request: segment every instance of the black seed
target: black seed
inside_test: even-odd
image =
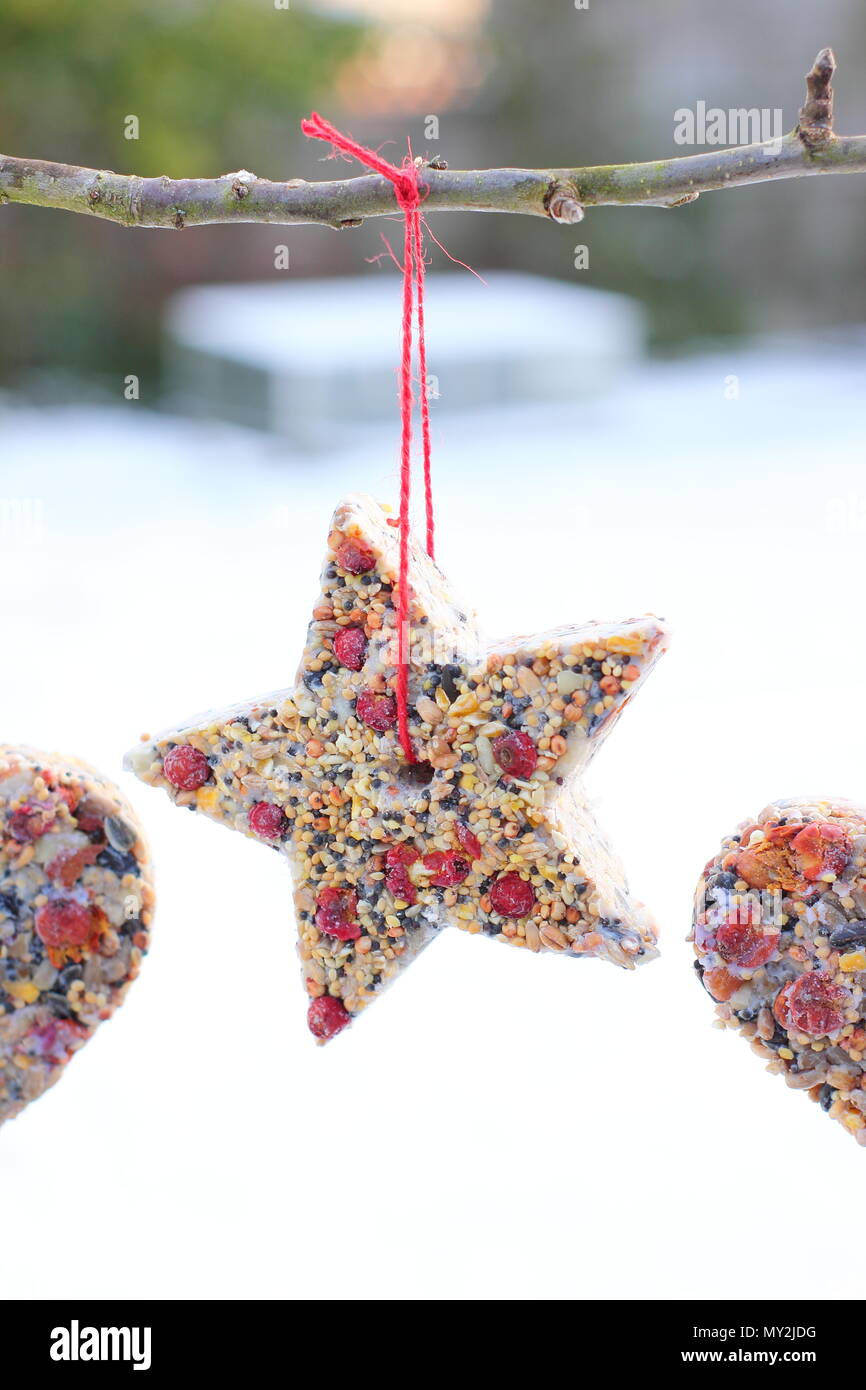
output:
[[[398,775],[398,780],[400,784],[411,787],[422,787],[428,785],[435,775],[435,770],[427,761],[419,761],[400,768]]]
[[[44,997],[45,1003],[50,1008],[52,1013],[57,1017],[69,1019],[74,1017],[74,1013],[69,1006],[65,996],[55,992],[48,992]]]
[[[836,949],[866,943],[866,921],[851,921],[835,928],[829,938],[829,944],[831,948]]]
[[[458,665],[450,664],[443,668],[440,682],[441,686],[449,701],[453,701],[457,699],[459,692],[454,680],[462,675],[461,669]]]
[[[12,918],[17,918],[19,914],[21,905],[16,892],[14,889],[0,893],[0,911],[2,911]]]
[[[113,872],[119,876],[130,873],[138,875],[140,871],[139,864],[135,856],[129,853],[122,853],[109,846],[104,849],[98,856],[96,862],[99,866]]]
[[[789,1040],[786,1032],[779,1027],[778,1023],[774,1023],[774,1036],[770,1039],[761,1039],[765,1046],[774,1051],[778,1051],[779,1047],[788,1046]]]

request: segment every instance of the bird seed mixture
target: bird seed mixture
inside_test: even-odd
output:
[[[342,504],[333,519],[322,578],[296,683],[291,689],[195,720],[132,751],[127,764],[145,783],[165,789],[177,805],[200,812],[285,854],[292,867],[309,1028],[322,1043],[340,1031],[448,924],[535,952],[550,951],[577,958],[601,957],[628,969],[655,956],[656,930],[644,908],[628,899],[624,877],[584,798],[579,775],[663,650],[666,630],[656,618],[568,627],[485,646],[473,616],[453,598],[441,571],[413,542],[408,723],[417,762],[405,759],[397,735],[395,606],[398,570],[398,534],[393,521],[370,499],[355,497]]]
[[[0,745],[0,1123],[11,1118],[58,1080],[65,1065],[121,1003],[147,949],[153,905],[153,893],[147,849],[136,816],[117,788],[87,765],[73,759]]]
[[[698,976],[715,1003],[722,1025],[737,1029],[768,1064],[767,1071],[784,1075],[787,1085],[805,1093],[866,1146],[866,845],[866,810],[840,799],[805,798],[776,802],[722,841],[721,849],[705,868],[697,888],[692,934]]]

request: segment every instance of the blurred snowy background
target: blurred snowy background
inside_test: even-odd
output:
[[[816,1298],[862,1297],[866,1286],[850,1253],[859,1222],[799,1224],[807,1174],[832,1169],[837,1187],[857,1189],[864,1156],[809,1100],[766,1076],[741,1039],[715,1031],[685,943],[694,882],[723,832],[777,796],[816,791],[866,800],[862,557],[866,525],[863,417],[866,359],[861,180],[851,178],[712,195],[679,212],[601,210],[576,229],[503,218],[438,217],[436,234],[489,278],[431,274],[428,304],[440,560],[493,635],[652,609],[672,622],[675,644],[592,768],[590,789],[633,882],[662,924],[663,959],[629,977],[603,965],[531,957],[448,932],[353,1031],[322,1052],[311,1046],[295,959],[288,878],[276,854],[187,816],[119,772],[124,749],[189,712],[289,684],[299,654],[332,507],[348,489],[396,498],[397,420],[346,414],[329,443],[327,374],[342,382],[372,361],[386,388],[400,286],[392,267],[364,265],[380,249],[378,224],[336,239],[316,228],[290,232],[290,277],[273,271],[274,228],[214,228],[168,237],[30,209],[2,208],[5,388],[0,399],[0,620],[4,636],[1,738],[80,754],[121,779],[152,833],[160,901],[151,956],[125,1007],[76,1060],[59,1086],[0,1135],[0,1182],[45,1199],[4,1205],[5,1297],[357,1297],[359,1286],[400,1298],[776,1297],[779,1284],[735,1229],[755,1170],[795,1233],[798,1265]],[[672,153],[673,108],[692,102],[783,105],[792,125],[806,65],[824,42],[838,47],[841,128],[866,129],[866,27],[861,5],[826,3],[817,19],[764,0],[696,13],[693,5],[594,0],[585,14],[563,4],[389,4],[343,0],[302,19],[321,69],[274,62],[274,87],[214,89],[224,120],[160,109],[166,146],[146,147],[148,80],[133,97],[117,50],[116,111],[141,110],[143,141],[102,157],[138,171],[316,173],[315,157],[295,142],[296,118],[317,104],[363,139],[419,134],[426,111],[442,112],[442,149],[451,164],[601,160]],[[317,437],[200,416],[203,384],[177,351],[197,306],[172,291],[247,278],[314,297],[284,321],[254,287],[247,302],[269,315],[257,386],[216,339],[226,299],[206,299],[204,328],[221,381],[262,426],[261,383],[304,364],[305,321],[320,369],[320,394],[301,403]],[[17,0],[0,24],[19,23],[18,95],[4,85],[4,144],[18,152],[97,163],[98,112],[26,132],[40,118],[22,81],[39,56],[23,39],[36,7]],[[45,1255],[63,1211],[80,1203],[90,1234],[61,1262]],[[132,5],[128,44],[168,45],[166,7]],[[557,393],[539,398],[548,318],[569,366]],[[544,275],[521,281],[497,356],[489,327],[503,310],[501,268]],[[244,15],[250,62],[262,7],[223,0],[209,42]],[[44,28],[84,52],[84,10],[70,2]],[[439,94],[386,81],[410,51]],[[85,90],[72,76],[51,101],[81,113]],[[340,316],[358,293],[351,332],[367,342],[347,355]],[[572,270],[574,241],[590,244],[590,271]],[[457,409],[469,359],[480,387]],[[141,399],[123,400],[127,375],[139,376]],[[364,296],[393,296],[393,320]],[[447,306],[465,295],[464,322]]]

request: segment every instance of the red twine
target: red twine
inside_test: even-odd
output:
[[[355,143],[315,112],[301,123],[302,132],[309,137],[326,141],[392,182],[397,204],[404,217],[404,239],[402,315],[402,350],[400,384],[401,435],[399,535],[398,649],[396,694],[399,741],[408,762],[416,762],[408,729],[409,559],[413,390],[412,384],[413,312],[417,313],[418,335],[417,353],[420,382],[420,408],[426,515],[426,547],[430,558],[434,558],[434,527],[431,470],[431,457],[424,312],[424,279],[423,234],[418,170],[410,153],[399,168],[390,164],[374,151]]]

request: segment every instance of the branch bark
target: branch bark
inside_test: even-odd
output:
[[[644,163],[565,169],[496,169],[473,171],[450,171],[438,161],[424,165],[425,212],[445,210],[513,213],[545,217],[558,222],[579,222],[587,206],[678,206],[695,200],[700,193],[772,180],[866,171],[866,135],[841,137],[833,133],[832,86],[835,62],[831,49],[823,49],[807,77],[807,98],[794,131],[779,140]],[[376,174],[318,183],[297,179],[276,183],[243,171],[211,179],[145,178],[0,154],[0,202],[35,205],[102,217],[124,226],[176,228],[217,223],[319,224],[339,228],[358,225],[364,218],[395,214],[392,183]]]

